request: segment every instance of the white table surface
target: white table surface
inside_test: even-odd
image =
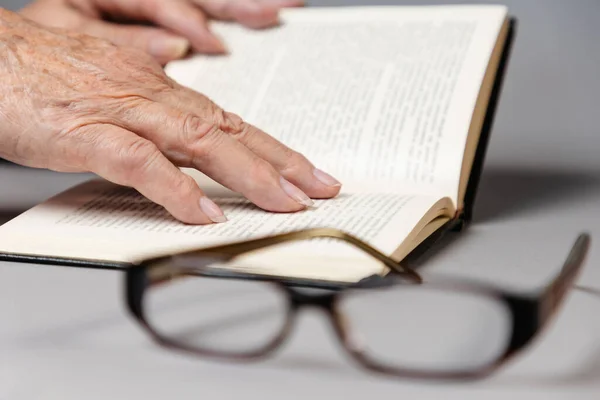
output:
[[[534,289],[549,281],[556,272],[577,234],[584,230],[592,234],[592,251],[576,289],[572,292],[554,322],[535,343],[499,373],[483,381],[467,383],[441,383],[398,380],[372,375],[354,367],[338,348],[322,315],[304,314],[290,342],[270,360],[252,365],[222,364],[172,353],[156,347],[128,316],[122,298],[122,275],[118,272],[19,264],[0,263],[0,400],[71,399],[293,399],[320,398],[435,399],[498,399],[502,398],[553,399],[600,399],[600,229],[598,225],[600,210],[600,138],[597,125],[600,59],[599,26],[600,3],[593,1],[505,1],[520,21],[519,31],[488,154],[473,225],[453,243],[437,252],[423,268],[426,275],[440,272],[484,280],[521,289]],[[1,166],[0,171],[0,216],[3,220],[88,177]],[[2,6],[17,7],[24,1],[2,0]],[[340,0],[314,3],[330,5],[351,3]],[[391,4],[406,4],[411,2],[387,1]]]

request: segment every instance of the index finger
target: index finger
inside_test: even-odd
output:
[[[85,168],[114,183],[134,188],[151,201],[162,206],[174,217],[182,222],[200,225],[226,221],[226,217],[216,204],[207,198],[193,178],[183,173],[180,169],[176,167],[159,151],[155,145],[129,131],[113,125],[103,124],[81,127],[77,134],[86,138],[85,142],[93,145],[84,146],[83,163]]]

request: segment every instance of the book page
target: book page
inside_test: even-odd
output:
[[[504,6],[434,6],[420,7],[309,8],[285,10],[282,27],[263,31],[252,31],[233,24],[215,24],[214,28],[225,40],[232,54],[225,57],[198,56],[169,64],[166,71],[174,79],[205,94],[229,111],[236,113],[305,155],[319,167],[344,180],[364,180],[385,182],[408,192],[416,191],[451,197],[456,205],[463,156],[470,124],[480,87],[495,43],[507,13]]]
[[[270,213],[259,209],[243,198],[232,196],[230,191],[218,192],[217,186],[205,189],[230,218],[227,223],[202,226],[186,225],[172,218],[163,208],[148,200],[132,189],[103,181],[91,181],[71,189],[28,211],[17,218],[0,227],[0,252],[91,260],[131,263],[147,258],[224,243],[229,243],[301,229],[323,227],[342,229],[370,243],[386,254],[391,254],[417,225],[429,222],[423,218],[432,210],[437,215],[449,215],[451,204],[435,198],[394,192],[345,191],[333,200],[318,200],[313,207],[298,213]],[[314,243],[302,250],[303,254],[349,258],[357,255],[329,243]]]

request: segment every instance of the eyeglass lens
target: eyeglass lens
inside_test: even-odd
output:
[[[151,327],[162,337],[187,347],[234,355],[256,352],[268,345],[280,335],[286,324],[288,308],[286,295],[275,286],[268,283],[227,279],[216,279],[191,276],[180,279],[176,279],[161,285],[153,286],[147,290],[144,300],[144,314]]]
[[[360,351],[373,362],[384,367],[428,372],[447,373],[468,372],[483,368],[498,360],[508,347],[512,332],[511,312],[501,300],[485,293],[431,286],[426,283],[422,285],[398,285],[372,290],[355,290],[344,295],[338,305],[338,310],[342,313],[352,340]]]

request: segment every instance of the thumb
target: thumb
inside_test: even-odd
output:
[[[90,35],[102,38],[110,41],[116,45],[134,47],[138,48],[150,54],[162,64],[184,57],[188,52],[190,48],[190,42],[186,39],[167,32],[159,28],[127,25],[120,25],[94,20],[89,22],[85,28],[85,32]]]

